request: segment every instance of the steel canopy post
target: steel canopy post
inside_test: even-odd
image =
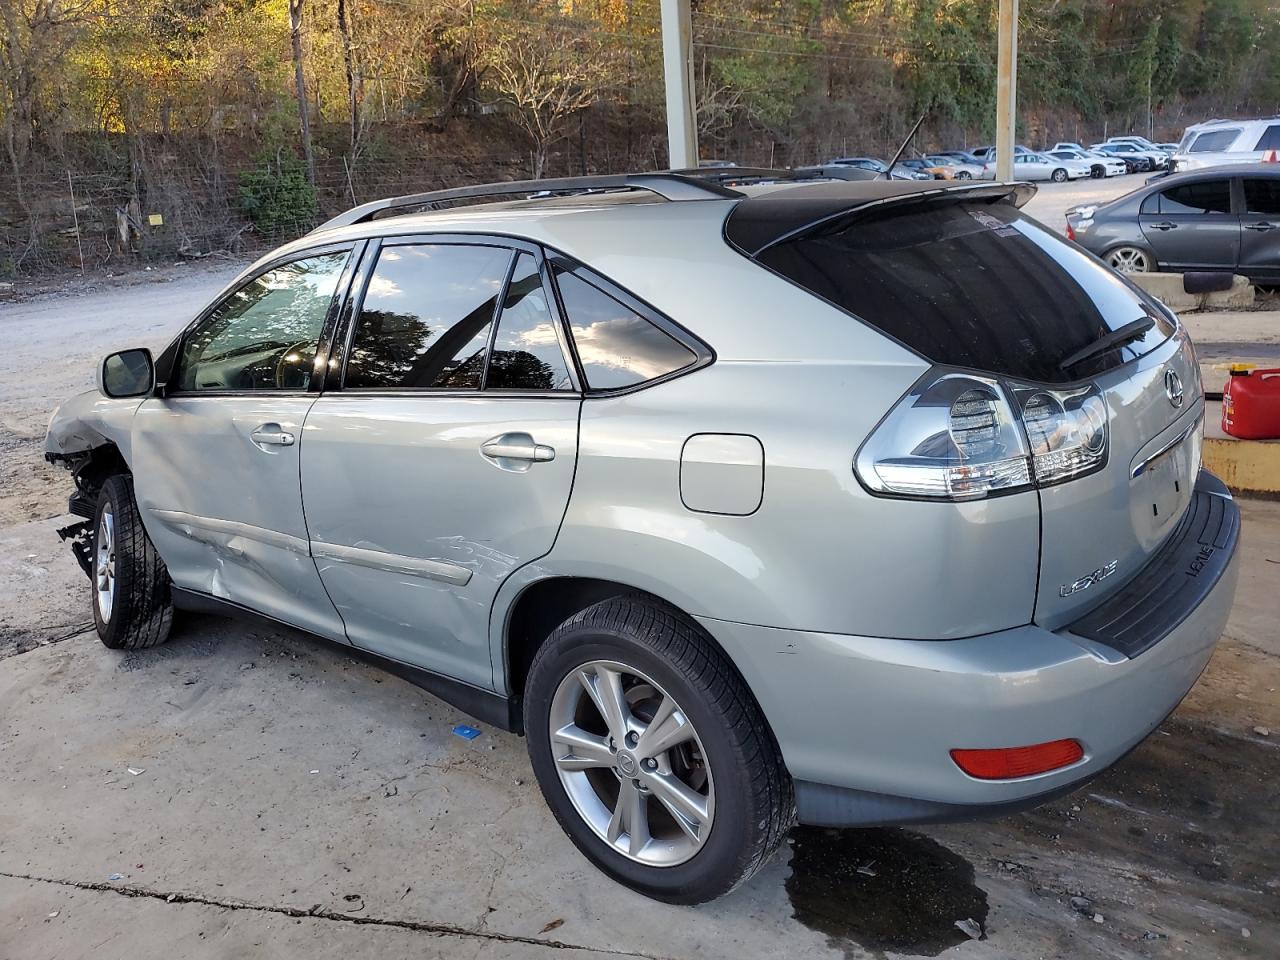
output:
[[[996,179],[1005,181],[1013,179],[1013,166],[1016,131],[1016,92],[1018,0],[999,0],[998,31],[998,53],[996,143]]]
[[[690,0],[661,0],[661,11],[666,107],[669,147],[669,166],[673,169],[697,168],[698,160],[692,82]]]

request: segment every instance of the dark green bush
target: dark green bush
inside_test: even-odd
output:
[[[316,191],[308,179],[305,164],[292,156],[271,159],[255,169],[243,171],[240,175],[240,208],[261,234],[270,237],[302,233],[314,225],[318,210]]]

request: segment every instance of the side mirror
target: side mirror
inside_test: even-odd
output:
[[[99,371],[99,390],[108,398],[124,398],[148,396],[155,389],[155,370],[152,355],[148,349],[137,348],[109,354],[104,360]]]

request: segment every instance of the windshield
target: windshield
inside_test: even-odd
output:
[[[1175,327],[1131,285],[1086,254],[1007,204],[935,202],[885,210],[877,219],[857,221],[829,232],[809,235],[768,248],[758,256],[763,264],[898,340],[932,361],[1044,382],[1064,382],[1099,373],[1148,352],[1171,335]],[[1116,329],[1150,315],[1157,324],[1133,342],[1064,371],[1058,365],[1065,358]]]

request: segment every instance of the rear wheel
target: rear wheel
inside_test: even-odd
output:
[[[773,737],[744,683],[698,626],[667,606],[642,595],[606,599],[576,614],[554,631],[535,656],[526,686],[525,721],[533,769],[553,814],[580,851],[614,879],[648,896],[668,902],[689,904],[707,901],[732,890],[767,862],[796,817],[792,787]]]
[[[1058,168],[1052,172],[1051,176],[1052,182],[1061,183],[1068,180],[1068,173],[1066,169]]]
[[[972,180],[972,175],[969,171],[965,170],[961,170],[956,173],[956,179],[963,180]]]
[[[1106,261],[1112,268],[1122,273],[1145,273],[1150,272],[1155,268],[1152,259],[1144,250],[1130,246],[1123,246],[1114,249],[1107,254]]]
[[[105,482],[100,493],[95,516],[91,574],[93,612],[98,634],[104,645],[113,649],[141,649],[162,643],[169,635],[173,613],[168,572],[142,526],[129,475],[116,475]]]

